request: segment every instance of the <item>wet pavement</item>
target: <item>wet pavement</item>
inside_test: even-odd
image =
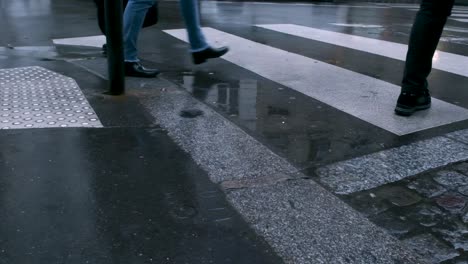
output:
[[[203,25],[210,41],[216,45],[231,45],[231,53],[222,60],[213,60],[201,66],[193,66],[185,43],[175,38],[182,27],[176,1],[160,2],[160,24],[142,31],[140,56],[146,65],[159,68],[162,72],[160,80],[127,79],[127,96],[113,97],[105,95],[106,64],[100,50],[99,40],[94,7],[90,1],[2,1],[2,24],[11,26],[1,29],[0,69],[39,66],[75,80],[104,128],[46,129],[2,132],[1,171],[5,176],[2,189],[13,196],[5,198],[3,219],[5,223],[1,243],[3,263],[83,262],[96,263],[194,263],[281,263],[277,255],[286,263],[418,263],[408,254],[392,255],[407,246],[433,263],[464,263],[468,258],[466,244],[468,197],[466,190],[468,150],[466,138],[468,100],[466,63],[468,54],[467,7],[457,7],[444,32],[429,81],[432,95],[436,102],[434,109],[407,121],[395,118],[387,106],[393,105],[403,70],[402,56],[417,7],[413,5],[389,4],[272,3],[258,2],[201,1]],[[56,255],[45,252],[47,248],[58,246],[62,247]],[[355,234],[365,234],[379,243],[372,245],[363,237]],[[81,37],[91,37],[89,44],[83,45]],[[338,249],[335,235],[343,240]],[[27,219],[34,219],[43,225],[34,225]],[[384,235],[371,222],[386,230]],[[379,252],[383,244],[387,252]]]
[[[225,201],[224,195],[190,159],[186,154],[179,150],[162,131],[156,128],[117,128],[113,129],[87,129],[69,130],[53,129],[3,132],[0,139],[2,147],[1,181],[2,199],[0,253],[0,263],[281,263],[264,242],[255,236]]]
[[[433,258],[437,261],[443,261],[452,260],[448,263],[457,263],[468,259],[467,235],[468,227],[468,213],[467,209],[468,197],[467,193],[468,183],[467,168],[468,164],[465,162],[452,165],[439,170],[426,173],[384,186],[361,192],[342,196],[352,206],[369,217],[375,223],[382,226],[394,235],[406,242],[411,247],[422,254]]]

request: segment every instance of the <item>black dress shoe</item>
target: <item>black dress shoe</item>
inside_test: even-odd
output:
[[[203,63],[208,59],[221,57],[229,51],[228,47],[214,48],[210,47],[206,49],[198,52],[194,52],[192,53],[193,59],[194,64],[199,64]]]
[[[410,116],[415,112],[420,110],[424,110],[430,108],[431,104],[431,97],[428,90],[424,91],[416,92],[401,92],[397,102],[397,105],[395,109],[395,114],[403,116]]]
[[[102,49],[102,53],[105,57],[107,54],[107,44],[103,44]]]
[[[158,70],[154,69],[148,69],[144,67],[138,62],[125,62],[125,75],[127,76],[136,77],[149,78],[153,78],[157,76],[160,72]]]

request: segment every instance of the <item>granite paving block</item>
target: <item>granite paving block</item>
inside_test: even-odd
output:
[[[452,244],[455,249],[460,249],[466,251],[468,251],[468,227],[456,226],[455,227],[447,228],[435,228],[434,230],[441,235],[442,238]]]
[[[464,163],[460,163],[454,166],[453,168],[458,171],[466,175],[468,175],[468,163],[466,162],[462,162]]]
[[[437,172],[437,174],[434,178],[435,181],[444,186],[448,188],[455,188],[459,186],[466,185],[468,185],[468,176],[465,175],[454,171],[439,171],[441,172]]]
[[[210,178],[217,183],[228,181],[257,178],[278,178],[278,173],[284,178],[293,178],[297,169],[285,160],[274,153],[238,127],[204,104],[198,101],[186,93],[168,85],[168,89],[158,98],[146,98],[143,102],[150,110],[157,123],[168,131],[171,136],[185,151],[189,152],[197,163],[209,172]],[[203,115],[193,118],[185,118],[180,116],[180,112],[187,109],[197,109],[203,111]]]
[[[408,184],[408,188],[415,191],[421,195],[425,197],[430,198],[438,196],[446,192],[447,190],[442,186],[438,184],[433,180],[431,178],[423,177],[425,178],[420,178],[413,181]]]
[[[347,194],[363,190],[374,188],[388,183],[397,181],[413,175],[459,161],[468,159],[468,146],[459,142],[443,137],[436,137],[431,139],[413,143],[396,148],[386,150],[361,157],[336,163],[319,168],[317,171],[321,182],[332,189],[335,193],[342,194]]]
[[[411,209],[413,210],[408,214],[408,218],[417,222],[421,225],[425,227],[432,227],[443,221],[445,214],[443,211],[436,206],[431,205],[427,204],[419,204],[419,205]]]
[[[433,260],[432,264],[433,263],[441,263],[439,262],[450,260],[460,255],[456,250],[455,250],[447,246],[432,235],[430,234],[423,234],[404,240],[404,243],[417,252],[422,255]]]
[[[413,190],[417,192],[425,197],[430,198],[438,196],[446,192],[447,190],[442,186],[438,184],[430,178],[424,177],[425,178],[420,178],[415,180],[408,184],[408,188]]]
[[[379,215],[370,217],[370,220],[377,224],[378,226],[383,227],[386,231],[395,236],[400,238],[407,234],[417,227],[414,223],[408,220],[405,216],[397,214],[393,212],[388,211]]]
[[[466,205],[468,201],[468,198],[467,198],[456,193],[448,193],[436,198],[436,203],[443,208],[448,211],[455,213],[460,212]]]
[[[466,186],[462,186],[458,188],[458,192],[465,196],[468,196],[468,185]]]
[[[462,142],[466,144],[468,144],[468,129],[463,129],[465,130],[461,130],[450,133],[445,136],[455,140]]]
[[[422,258],[402,246],[399,241],[347,206],[337,198],[310,180],[291,180],[264,187],[243,189],[239,189],[227,192],[227,197],[234,206],[254,228],[257,232],[263,236],[267,241],[287,263],[315,264],[326,263],[426,263]]]
[[[462,220],[465,224],[468,224],[468,212],[467,212],[463,215]]]
[[[205,104],[192,97],[189,93],[182,90],[176,85],[162,78],[152,79],[128,78],[126,82],[130,93],[139,95],[144,106],[149,109],[157,124],[168,131],[169,135],[187,152],[194,158],[195,162],[208,172],[211,180],[217,183],[227,181],[228,185],[241,187],[251,180],[255,184],[262,182],[275,181],[279,178],[284,179],[294,178],[297,169],[284,159],[274,153],[245,132],[240,128],[223,117]],[[107,74],[106,61],[102,60],[75,61],[74,63],[106,78]],[[185,115],[187,111],[199,111],[199,115],[189,118]],[[157,88],[158,92],[153,91]]]
[[[392,207],[392,204],[387,201],[381,197],[376,195],[372,192],[368,191],[363,191],[363,192],[352,194],[347,197],[344,197],[345,199],[350,205],[361,213],[367,216],[379,214],[387,210]]]
[[[376,194],[382,198],[387,200],[393,204],[400,207],[404,206],[408,206],[417,203],[421,201],[421,197],[414,192],[406,188],[405,188],[398,186],[391,186],[393,187],[384,188],[380,189]]]

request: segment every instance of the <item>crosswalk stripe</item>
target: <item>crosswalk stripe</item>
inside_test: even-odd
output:
[[[56,45],[72,45],[79,46],[98,47],[102,47],[102,45],[106,43],[106,37],[103,35],[100,35],[96,36],[91,36],[81,37],[71,38],[57,39],[53,39],[53,43]]]
[[[468,22],[468,19],[459,19],[453,18],[455,19],[451,19],[459,22],[464,22],[464,23]]]
[[[445,26],[444,31],[459,32],[464,33],[468,33],[468,29],[461,28],[451,27],[446,27]]]
[[[375,39],[357,36],[319,29],[292,24],[272,24],[268,25],[256,25],[259,27],[279,32],[304,38],[327,43],[352,49],[400,60],[405,61],[407,50],[408,49],[407,45],[386,41]],[[439,51],[437,51],[433,63],[433,68],[468,77],[468,57],[460,55]]]
[[[417,8],[420,6],[416,4],[400,5],[402,4],[396,5],[391,5],[393,4],[389,5],[387,5],[393,8]]]
[[[468,14],[454,14],[453,13],[452,18],[464,17],[468,17]]]
[[[418,113],[409,118],[398,117],[392,113],[400,90],[398,86],[361,74],[303,56],[252,41],[211,28],[204,28],[207,38],[221,42],[228,42],[232,50],[222,58],[266,78],[281,84],[323,102],[333,107],[386,130],[398,135],[403,135],[426,129],[468,119],[468,110],[436,99],[433,100],[433,106],[431,110]],[[187,43],[186,31],[181,29],[165,30],[165,32]]]

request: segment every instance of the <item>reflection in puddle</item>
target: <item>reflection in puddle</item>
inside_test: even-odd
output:
[[[237,84],[233,84],[220,82],[218,83],[210,76],[200,73],[191,74],[190,72],[183,75],[183,86],[197,98],[207,103],[215,106],[219,110],[230,116],[236,116],[244,122],[249,129],[256,130],[257,108],[256,108],[258,84],[256,80],[240,80]]]
[[[284,87],[263,87],[261,82],[253,79],[247,79],[236,81],[220,81],[215,74],[206,72],[185,72],[182,78],[183,87],[198,99],[208,104],[225,115],[235,122],[240,122],[242,126],[266,139],[272,146],[280,151],[291,160],[300,166],[311,161],[318,162],[331,157],[331,140],[335,137],[329,133],[330,123],[322,121],[325,110],[322,104],[311,104],[310,99]],[[343,146],[333,146],[341,156]]]

